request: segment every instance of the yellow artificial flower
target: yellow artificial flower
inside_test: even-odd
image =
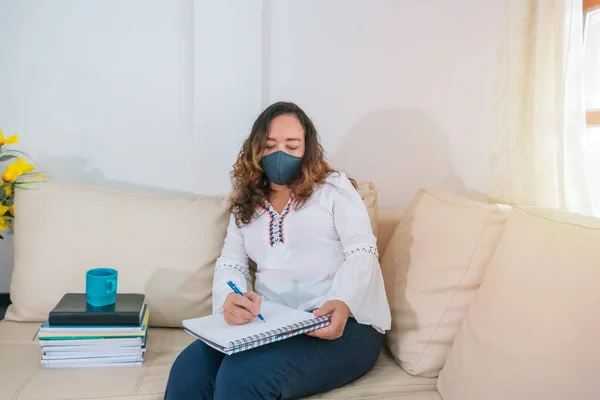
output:
[[[9,211],[10,213],[10,207],[2,206],[0,204],[0,232],[1,232],[6,228],[11,229],[12,231],[11,217],[5,212]]]
[[[4,186],[4,189],[6,196],[11,196],[13,192],[13,187],[11,185],[8,185]]]
[[[3,181],[11,183],[14,182],[18,176],[25,174],[33,170],[34,166],[26,162],[23,158],[19,157],[16,162],[9,165],[5,171],[2,177]]]
[[[10,214],[11,215],[14,217],[15,216],[14,209],[14,205],[10,205],[12,206],[9,206],[8,211]]]
[[[5,217],[0,218],[0,233],[5,228],[13,230],[12,229],[12,225],[10,219],[10,218],[5,216]]]
[[[19,168],[21,169],[21,173],[24,174],[25,174],[33,170],[34,170],[34,166],[31,164],[27,163],[25,159],[23,158],[18,158],[16,163]]]
[[[15,165],[17,164],[10,164],[5,171],[2,176],[3,181],[11,183],[15,181],[17,177],[21,174],[19,168]]]
[[[0,147],[4,145],[5,144],[17,144],[19,140],[19,136],[15,134],[10,136],[5,139],[3,135],[2,130],[0,130]]]

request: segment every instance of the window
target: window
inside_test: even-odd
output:
[[[595,174],[600,170],[600,0],[583,0],[584,18],[584,103],[586,111],[586,144],[585,148],[586,154],[586,170]],[[589,196],[593,205],[600,204],[600,178],[597,182],[592,179],[588,183]]]
[[[585,73],[585,97],[586,117],[588,125],[592,125],[598,127],[600,126],[600,7],[592,7],[585,11],[584,34]],[[598,4],[600,5],[600,0],[598,0]]]

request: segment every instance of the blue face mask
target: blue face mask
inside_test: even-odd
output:
[[[269,180],[274,183],[280,185],[286,185],[292,182],[296,176],[302,164],[302,158],[290,155],[282,151],[277,151],[261,158],[260,162],[263,169]]]

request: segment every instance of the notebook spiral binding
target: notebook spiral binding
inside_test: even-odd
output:
[[[250,336],[230,342],[227,347],[232,353],[243,351],[269,343],[281,340],[293,336],[328,326],[330,323],[330,316],[322,316],[268,331],[255,335]]]

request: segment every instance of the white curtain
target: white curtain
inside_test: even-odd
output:
[[[583,100],[583,21],[581,0],[505,0],[497,87],[496,118],[494,129],[492,153],[490,199],[513,204],[560,208],[583,213],[591,213],[585,168],[585,116]]]

